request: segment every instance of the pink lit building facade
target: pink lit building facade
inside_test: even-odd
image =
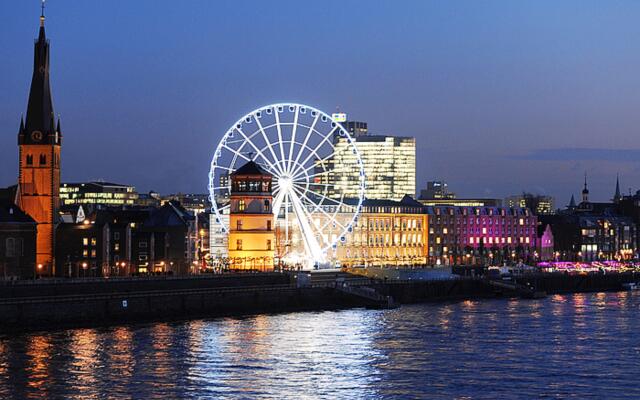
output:
[[[525,208],[485,207],[436,206],[426,207],[426,211],[429,216],[429,263],[442,265],[487,263],[498,264],[504,261],[533,261],[539,257],[537,249],[537,217]]]

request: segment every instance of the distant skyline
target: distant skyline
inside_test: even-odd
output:
[[[338,107],[352,119],[368,121],[370,132],[417,137],[417,189],[425,187],[427,180],[444,179],[458,196],[502,197],[527,191],[555,196],[558,208],[567,204],[572,193],[578,200],[586,171],[592,200],[605,201],[612,197],[618,173],[623,193],[640,189],[640,78],[639,3],[630,1],[603,2],[589,1],[537,2],[477,1],[338,1],[318,2],[156,1],[110,2],[49,0],[46,10],[46,31],[51,43],[51,79],[55,110],[61,117],[64,140],[62,150],[62,181],[106,180],[134,185],[141,191],[206,193],[208,169],[213,150],[229,125],[248,111],[273,102],[290,101],[310,104],[330,113]],[[0,57],[0,187],[17,183],[17,135],[21,114],[25,113],[33,60],[33,41],[37,36],[40,1],[0,2]]]

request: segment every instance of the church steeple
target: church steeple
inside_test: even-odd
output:
[[[584,187],[582,191],[582,202],[584,203],[588,203],[589,191],[587,187],[587,176],[585,172],[584,185]]]
[[[51,93],[49,77],[49,43],[46,37],[45,29],[44,2],[43,0],[40,21],[39,34],[34,46],[34,57],[33,72],[26,116],[25,127],[21,131],[19,135],[19,144],[49,144],[60,145],[60,136],[55,134],[55,118]]]
[[[623,199],[620,191],[619,176],[618,174],[616,177],[616,182],[615,193],[613,199],[614,202],[618,202]]]
[[[18,140],[19,148],[19,196],[17,200],[23,210],[37,222],[36,260],[38,274],[46,276],[55,275],[55,230],[60,202],[60,165],[61,143],[60,120],[55,118],[50,87],[49,43],[46,36],[45,28],[44,3],[43,1],[38,38],[34,45],[34,56],[32,78],[27,107],[26,118],[21,118]]]

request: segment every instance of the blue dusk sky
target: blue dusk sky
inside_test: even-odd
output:
[[[209,165],[214,147],[229,126],[248,111],[273,102],[292,101],[313,105],[331,114],[338,106],[350,119],[367,121],[372,133],[415,136],[417,140],[418,189],[429,179],[445,179],[460,196],[501,197],[526,190],[556,196],[558,205],[566,205],[572,192],[578,196],[586,170],[593,200],[610,199],[618,172],[624,192],[640,189],[640,2],[634,1],[208,1],[48,1],[46,27],[51,44],[51,74],[55,111],[61,115],[64,135],[62,181],[108,180],[135,185],[140,191],[205,192]],[[33,44],[38,29],[39,1],[1,1],[0,7],[0,187],[17,181],[17,133],[21,114],[25,112],[32,70]]]

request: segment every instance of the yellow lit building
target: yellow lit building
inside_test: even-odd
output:
[[[231,185],[228,245],[230,269],[247,270],[272,271],[274,267],[274,252],[275,246],[274,219],[272,209],[272,176],[253,161],[250,161],[230,175]]]
[[[60,199],[63,205],[97,205],[112,206],[133,205],[137,203],[139,196],[134,187],[132,186],[106,182],[88,182],[86,183],[63,183],[60,187]]]

